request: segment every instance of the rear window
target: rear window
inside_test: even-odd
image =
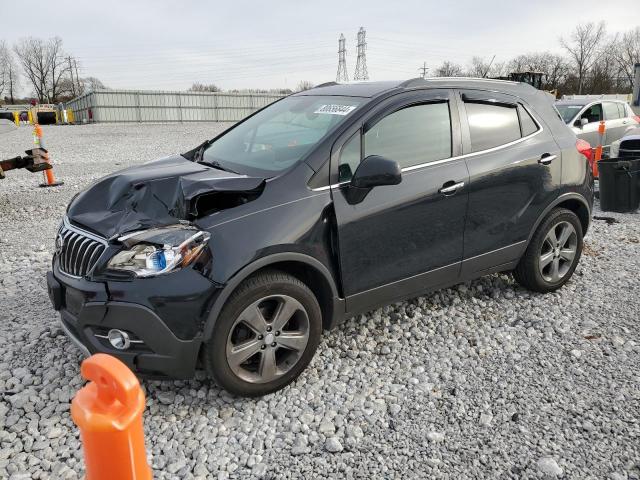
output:
[[[628,116],[627,115],[626,109],[624,104],[619,103],[618,105],[618,109],[620,117],[620,118],[624,118]]]
[[[465,104],[470,131],[472,151],[475,152],[485,150],[502,145],[517,140],[521,138],[521,131],[517,108],[499,105],[492,105],[484,103],[478,103],[466,102]]]
[[[604,107],[605,117],[606,120],[618,119],[622,117],[622,116],[618,107],[622,105],[615,103],[604,103]]]

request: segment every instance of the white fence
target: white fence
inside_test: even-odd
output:
[[[93,122],[157,122],[238,121],[259,109],[283,97],[285,95],[252,93],[209,93],[187,92],[114,90],[101,90],[85,94],[66,103],[65,108],[73,109],[76,123]]]

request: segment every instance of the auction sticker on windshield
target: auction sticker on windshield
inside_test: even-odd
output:
[[[318,108],[314,113],[319,114],[324,114],[339,115],[343,116],[347,115],[358,107],[351,105],[342,105],[330,104],[328,105],[323,105]]]

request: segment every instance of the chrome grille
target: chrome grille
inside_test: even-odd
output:
[[[56,250],[58,258],[59,269],[66,274],[78,277],[85,276],[91,271],[106,248],[106,243],[100,238],[76,228],[70,225],[65,221],[59,230],[56,242]]]

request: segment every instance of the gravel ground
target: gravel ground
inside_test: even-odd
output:
[[[571,282],[557,293],[542,296],[522,290],[508,276],[496,275],[387,307],[353,319],[325,335],[313,363],[294,385],[260,400],[235,399],[200,376],[192,381],[147,382],[146,440],[156,478],[503,478],[640,479],[640,384],[639,293],[640,216],[596,213],[614,221],[595,220],[586,240],[585,253]],[[191,147],[224,127],[213,124],[188,125],[100,125],[44,128],[44,136],[64,185],[57,189],[36,189],[41,176],[12,171],[0,185],[0,344],[0,478],[80,478],[84,470],[78,436],[69,415],[70,400],[82,384],[79,374],[80,353],[63,334],[45,291],[45,273],[48,269],[57,225],[71,196],[105,173]],[[30,146],[30,129],[25,128],[0,138],[0,156],[12,156]]]

